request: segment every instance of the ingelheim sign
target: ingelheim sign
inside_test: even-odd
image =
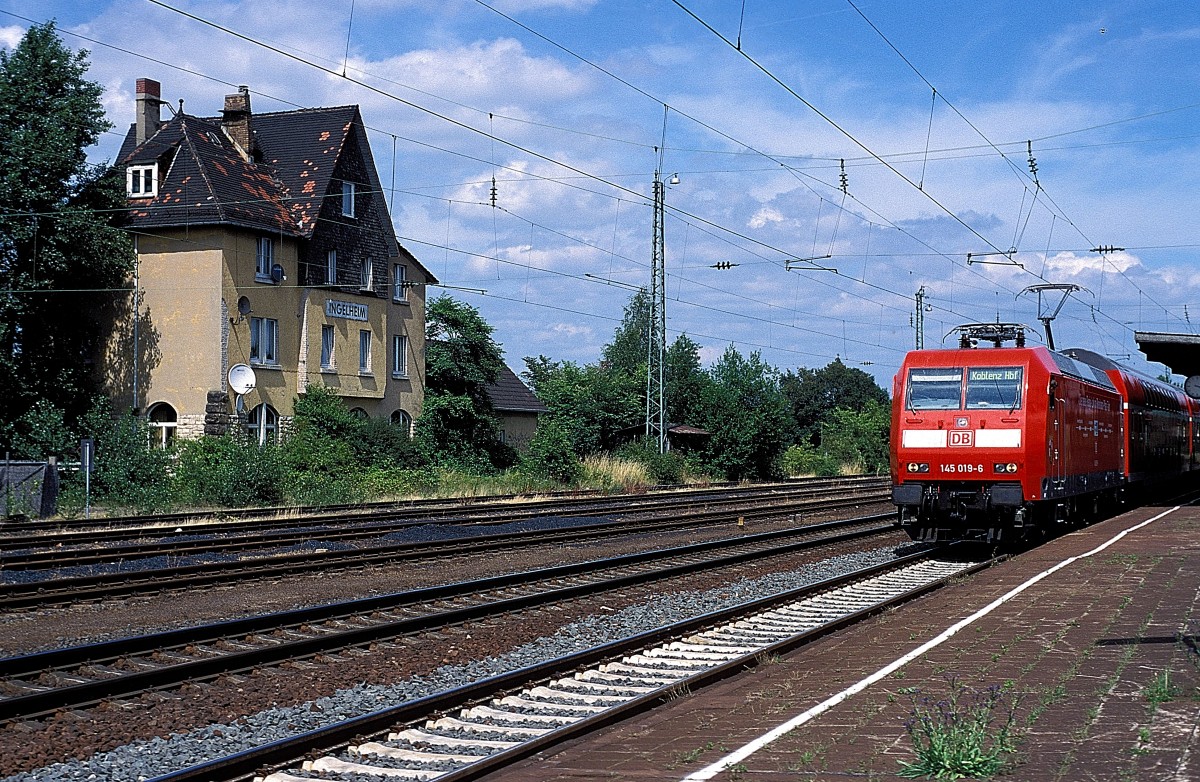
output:
[[[325,311],[327,317],[336,318],[340,318],[364,322],[368,320],[368,306],[363,303],[349,302],[333,300],[326,300]]]

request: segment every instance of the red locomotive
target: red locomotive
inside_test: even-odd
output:
[[[901,524],[915,540],[984,539],[991,541],[1015,538],[1062,523],[1091,518],[1120,501],[1128,491],[1199,467],[1200,406],[1176,388],[1148,377],[1088,350],[1054,351],[1044,347],[1025,347],[1023,326],[1012,324],[978,324],[964,328],[960,348],[909,352],[894,380],[891,437],[893,496]],[[973,347],[981,341],[991,341],[995,348]],[[1001,346],[1011,339],[1017,347]]]

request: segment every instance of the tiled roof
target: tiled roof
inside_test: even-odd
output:
[[[492,402],[494,409],[501,412],[522,412],[541,413],[548,412],[548,408],[533,393],[508,367],[504,366],[501,370],[496,383],[486,386],[487,393]]]
[[[362,126],[357,107],[345,106],[252,115],[251,124],[255,145],[262,162],[246,162],[222,129],[220,120],[180,114],[165,123],[155,135],[137,147],[132,125],[117,158],[119,166],[158,162],[167,169],[161,173],[157,198],[133,200],[132,222],[141,228],[220,223],[241,225],[310,238],[347,136]]]

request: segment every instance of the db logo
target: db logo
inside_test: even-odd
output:
[[[973,431],[967,430],[950,430],[948,444],[952,447],[969,447],[973,446]]]

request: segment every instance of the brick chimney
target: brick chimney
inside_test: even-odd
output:
[[[136,82],[136,131],[135,138],[137,145],[141,144],[158,132],[162,124],[160,111],[161,99],[161,86],[159,82],[148,78],[139,78]]]
[[[226,96],[222,117],[222,124],[226,133],[235,144],[239,147],[243,157],[248,161],[252,159],[251,109],[249,90],[247,86],[239,86],[237,93]]]

